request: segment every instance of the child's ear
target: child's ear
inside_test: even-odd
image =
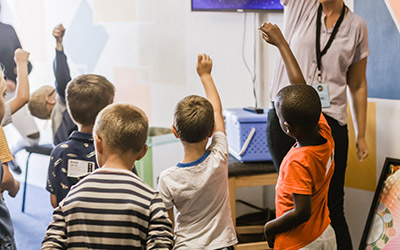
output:
[[[146,143],[143,148],[137,157],[136,160],[138,160],[142,159],[145,155],[148,149],[148,147]]]
[[[288,134],[291,132],[291,127],[288,122],[284,121],[286,122],[283,122],[283,124],[285,127],[285,133]]]
[[[51,97],[52,96],[46,96],[45,101],[46,99],[46,102],[52,105],[55,105],[56,103],[56,99]]]
[[[102,154],[103,152],[103,148],[101,136],[100,138],[98,135],[94,135],[94,140],[96,152],[99,154]]]
[[[173,126],[172,124],[171,129],[173,133],[176,138],[179,138],[179,136],[174,125]]]
[[[288,135],[290,134],[294,134],[294,127],[289,124],[289,123],[285,121],[284,124],[286,131],[285,131]]]

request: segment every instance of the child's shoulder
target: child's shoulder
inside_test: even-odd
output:
[[[84,149],[83,151],[94,149],[94,145],[93,136],[91,133],[83,133],[78,131],[74,131],[67,140],[60,143],[55,146],[51,154],[55,153],[59,153],[71,151],[76,151],[80,149]]]
[[[163,179],[175,177],[182,171],[182,169],[178,167],[175,165],[176,166],[171,166],[166,169],[163,170],[160,175],[160,180]]]
[[[149,195],[153,195],[158,192],[145,182],[137,175],[130,170],[110,168],[105,166],[96,170],[82,181],[93,182],[90,180],[97,180],[100,184],[101,182],[109,184],[110,183],[118,184],[119,183],[126,185],[134,189],[138,188]]]

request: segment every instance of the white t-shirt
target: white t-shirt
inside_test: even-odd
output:
[[[360,61],[369,55],[368,44],[368,33],[365,21],[359,16],[349,10],[343,21],[333,42],[327,52],[322,58],[322,64],[321,68],[322,76],[322,83],[328,84],[330,100],[330,108],[323,108],[323,113],[337,120],[342,125],[347,124],[347,98],[346,94],[347,86],[347,74],[348,70],[351,65]],[[280,0],[284,6],[284,25],[283,32],[299,64],[307,84],[312,84],[317,83],[317,68],[315,47],[316,31],[316,24],[317,12],[319,4],[319,0]],[[278,92],[284,87],[290,84],[282,59],[278,56],[274,77],[270,87],[270,99],[274,100]],[[333,28],[328,30],[325,25],[325,19],[326,15],[322,12],[321,21],[321,50],[324,48],[332,32]]]
[[[175,230],[175,244],[174,249],[217,249],[233,245],[237,243],[236,235],[232,220],[229,199],[228,174],[228,151],[227,140],[225,134],[221,132],[215,132],[212,138],[211,144],[204,155],[196,161],[189,163],[180,163],[162,172],[160,178],[159,191],[167,209],[171,209],[175,205],[177,212]]]

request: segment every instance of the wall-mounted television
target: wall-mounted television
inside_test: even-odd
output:
[[[273,10],[282,10],[283,6],[281,5],[280,0],[192,0],[192,11],[239,11],[237,12],[246,11],[252,11]]]

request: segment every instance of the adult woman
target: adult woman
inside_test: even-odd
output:
[[[331,128],[335,143],[335,172],[330,185],[328,204],[330,212],[331,222],[336,234],[338,249],[352,249],[351,240],[343,209],[344,189],[344,179],[347,162],[348,141],[347,120],[347,99],[346,92],[348,87],[351,97],[351,105],[356,131],[356,140],[359,160],[361,161],[367,157],[369,152],[365,139],[367,96],[366,69],[368,52],[368,37],[366,24],[363,19],[352,12],[345,6],[343,0],[281,0],[284,7],[284,34],[299,64],[307,83],[317,85],[322,100],[323,112]],[[273,105],[268,114],[267,136],[268,144],[275,165],[279,172],[279,165],[288,150],[294,144],[293,140],[284,134],[280,127]],[[270,96],[273,101],[277,93],[283,87],[289,84],[282,60],[279,58],[270,91]]]
[[[17,75],[16,64],[14,60],[14,53],[16,49],[21,48],[20,42],[14,28],[10,25],[0,22],[0,65],[4,71],[6,77],[7,95],[6,100],[9,101],[16,95],[16,89]],[[6,114],[4,118],[1,122],[1,125],[4,126],[12,122],[22,136],[22,138],[15,140],[10,146],[12,154],[14,155],[26,146],[31,146],[37,144],[40,136],[38,128],[35,122],[29,112],[26,106],[19,106],[14,109],[6,105]],[[9,166],[15,173],[20,174],[21,170],[15,160],[9,162]],[[28,72],[32,70],[32,65],[28,62]],[[0,9],[1,11],[1,4]]]

